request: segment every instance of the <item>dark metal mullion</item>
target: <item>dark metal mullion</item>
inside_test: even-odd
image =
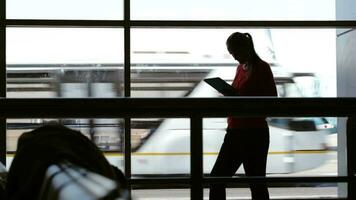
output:
[[[355,182],[356,166],[355,160],[356,150],[354,144],[356,140],[356,135],[355,137],[356,129],[356,116],[354,115],[350,115],[347,120],[346,133],[346,143],[347,163],[347,175],[349,179],[349,181],[347,187],[348,199],[355,199],[356,197],[356,186]]]
[[[297,177],[207,177],[203,178],[203,183],[206,185],[213,183],[220,184],[222,183],[227,184],[227,188],[233,186],[233,184],[250,183],[327,183],[346,182],[351,179],[347,176],[299,176]],[[190,182],[189,178],[183,177],[169,177],[161,176],[163,177],[137,178],[133,178],[131,181],[133,185],[138,185],[142,186],[147,184],[148,186],[144,188],[148,188],[150,184],[155,184],[160,185],[169,184],[168,188],[173,185],[185,184],[184,185],[191,183]]]
[[[6,125],[6,118],[2,117],[0,117],[0,162],[4,164],[6,167],[6,130],[7,132]]]
[[[281,28],[285,27],[308,28],[335,28],[356,27],[356,20],[340,21],[294,21],[296,20],[290,21],[190,21],[174,20],[170,21],[148,20],[134,20],[130,22],[132,27],[158,27],[162,28],[181,27],[194,28],[194,27],[198,28],[203,27],[217,27],[221,28],[226,27],[226,28],[233,27],[277,27]]]
[[[124,140],[124,169],[125,177],[129,180],[130,180],[132,175],[131,170],[131,118],[125,118],[124,127],[124,135],[125,133]],[[131,196],[131,181],[129,181],[128,186],[129,192],[129,196]]]
[[[37,20],[15,19],[9,19],[4,21],[7,26],[66,26],[83,27],[87,26],[92,27],[125,27],[129,24],[129,27],[158,27],[162,28],[183,27],[191,28],[212,27],[217,27],[221,28],[226,27],[276,27],[282,28],[284,27],[309,28],[347,28],[356,27],[356,20],[334,21],[294,21],[296,20],[288,21],[235,21],[231,20],[227,21],[197,21],[175,20],[130,20],[130,18],[126,18],[130,11],[124,11],[124,20]],[[130,7],[128,4],[128,8]]]
[[[6,18],[6,0],[0,0],[0,97],[6,98],[6,22],[5,24]],[[5,166],[6,164],[6,118],[4,117],[0,117],[0,160]]]
[[[191,165],[190,169],[191,171],[191,199],[198,200],[202,200],[203,198],[203,145],[202,128],[203,130],[202,120],[202,116],[191,116],[191,131],[190,136],[191,140],[190,143],[191,155],[190,159]]]
[[[87,117],[104,118],[129,117],[141,118],[146,117],[190,117],[191,113],[195,113],[207,117],[218,117],[230,115],[236,115],[250,117],[260,116],[281,117],[319,117],[326,116],[343,117],[355,114],[356,106],[356,98],[351,97],[327,98],[292,98],[258,97],[228,97],[226,98],[93,98],[89,99],[85,98],[57,98],[53,99],[37,98],[28,98],[24,99],[18,98],[9,98],[11,99],[0,98],[0,116],[8,118],[30,118],[34,117],[43,118],[60,117],[83,118]]]
[[[131,97],[131,79],[130,75],[131,69],[131,59],[130,55],[131,47],[130,23],[130,0],[124,0],[124,89],[125,97]]]
[[[130,98],[131,96],[131,85],[130,68],[131,62],[130,55],[131,47],[130,49],[131,44],[130,29],[130,0],[124,0],[124,35],[124,94],[125,98]],[[125,145],[124,152],[125,164],[124,162],[125,170],[125,175],[128,180],[130,180],[132,175],[131,168],[131,118],[126,116],[125,121]],[[130,181],[128,186],[129,196],[131,196],[131,183]]]
[[[70,27],[99,27],[103,28],[108,27],[123,27],[124,25],[124,21],[122,20],[40,20],[20,19],[7,19],[5,22],[7,26],[32,26],[30,27],[36,26],[57,27],[61,26]]]

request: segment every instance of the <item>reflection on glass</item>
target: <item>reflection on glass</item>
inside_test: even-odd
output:
[[[190,123],[189,119],[173,118],[166,119],[156,118],[151,118],[147,119],[132,119],[131,139],[132,149],[132,175],[164,175],[171,174],[188,175],[190,172]]]
[[[96,29],[98,28],[7,28],[7,36],[6,40],[7,50],[7,97],[21,98],[36,97],[40,98],[63,97],[118,97],[123,96],[123,33],[122,29],[108,28]]]
[[[135,199],[148,199],[146,198],[153,199],[161,200],[166,199],[177,199],[175,198],[184,199],[190,199],[190,189],[154,189],[146,190],[148,189],[143,189],[137,188],[139,189],[134,189],[132,190],[132,194]]]
[[[86,20],[119,20],[123,19],[123,0],[108,0],[104,1],[96,0],[54,0],[50,1],[42,0],[6,0],[6,14],[8,19],[64,19],[79,20],[77,19]]]
[[[168,1],[162,0],[153,0],[149,1],[143,0],[131,0],[132,13],[132,19],[139,20],[334,20],[336,10],[335,5],[335,1],[331,0],[315,0],[311,1],[305,0],[271,0],[267,1],[259,0],[218,0],[220,1],[212,0],[172,0]]]
[[[221,96],[201,79],[218,76],[231,83],[235,75],[237,63],[226,49],[226,39],[232,32],[248,32],[252,35],[257,53],[261,58],[269,63],[272,69],[278,89],[279,97],[336,97],[336,55],[335,30],[331,29],[143,29],[132,29],[131,76],[131,92],[133,97],[216,97]]]
[[[326,186],[318,183],[313,185],[306,183],[300,183],[301,186],[282,187],[276,186],[270,187],[269,191],[271,199],[323,199],[338,198],[336,197],[342,198],[342,196],[338,196],[338,188],[335,186]],[[190,189],[134,189],[132,192],[133,197],[139,199],[143,199],[150,198],[159,200],[168,199],[190,199]],[[251,199],[250,191],[248,187],[240,183],[236,188],[227,188],[227,199]],[[204,199],[208,199],[209,191],[208,189],[204,189]]]
[[[303,176],[324,175],[337,175],[337,145],[335,128],[328,120],[328,118],[313,117],[297,118],[267,118],[270,131],[270,145],[268,158],[267,173],[270,175],[276,175],[291,174]],[[168,119],[151,118],[149,119],[132,119],[131,139],[132,149],[132,166],[133,174],[137,175],[152,174],[189,174],[190,153],[189,146],[190,142],[189,119],[172,118]],[[226,118],[205,118],[203,124],[204,174],[209,174],[215,161],[224,137],[227,125]],[[244,173],[241,167],[236,174]]]
[[[295,117],[293,118],[267,118],[270,132],[270,143],[267,161],[267,176],[275,177],[276,176],[338,176],[338,167],[346,169],[346,165],[339,164],[338,155],[338,151],[336,126],[331,121],[336,119],[331,117]],[[295,198],[331,198],[340,197],[338,193],[338,183],[298,183],[290,185],[280,188],[280,184],[269,184],[269,191],[271,198],[277,197],[282,199]],[[223,143],[227,125],[226,118],[205,118],[203,122],[203,166],[204,174],[210,174],[215,162],[222,143]],[[227,197],[232,199],[245,198],[251,198],[248,185],[238,184],[228,184]],[[235,174],[238,176],[244,176],[244,170],[242,164]],[[209,191],[207,188],[204,193],[204,197],[208,197]]]
[[[18,138],[25,132],[27,132],[47,124],[61,124],[67,127],[81,132],[93,142],[97,145],[98,148],[104,152],[104,154],[111,164],[115,165],[121,169],[124,169],[124,162],[122,154],[124,141],[124,123],[123,119],[81,119],[75,118],[71,119],[67,118],[68,119],[7,119],[7,160],[9,164],[7,167],[9,167],[17,147]]]
[[[267,118],[270,132],[270,142],[267,166],[267,174],[272,175],[293,174],[303,176],[312,176],[317,174],[324,175],[328,175],[332,174],[337,175],[337,135],[335,126],[328,121],[328,118],[320,117],[307,117],[303,118],[299,117],[291,118],[274,118]],[[206,118],[204,121],[203,140],[204,156],[204,173],[209,174],[214,164],[219,151],[224,139],[227,125],[226,118]],[[244,173],[243,167],[240,167],[236,174]]]

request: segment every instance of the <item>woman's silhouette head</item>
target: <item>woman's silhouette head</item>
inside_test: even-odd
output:
[[[253,42],[252,37],[249,33],[245,33],[235,32],[228,37],[226,44],[227,44],[227,48],[230,54],[240,63],[254,62],[260,59],[255,50]]]

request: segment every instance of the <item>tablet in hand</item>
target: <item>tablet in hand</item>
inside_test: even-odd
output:
[[[225,81],[223,80],[219,77],[216,77],[212,78],[208,78],[203,80],[207,83],[222,94],[226,96],[237,96],[238,94],[238,93],[234,87],[233,87]]]

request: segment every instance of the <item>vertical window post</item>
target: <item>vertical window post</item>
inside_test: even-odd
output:
[[[6,0],[0,0],[0,98],[6,98],[6,35]],[[5,166],[6,164],[6,118],[2,116],[0,118],[0,160]]]
[[[131,95],[131,87],[130,68],[131,64],[130,55],[130,27],[131,29],[130,20],[130,0],[124,0],[124,94],[125,98],[129,98]],[[130,180],[131,178],[131,118],[127,117],[125,119],[125,125],[124,129],[125,131],[125,135],[124,140],[125,138],[124,156],[125,160],[124,164],[125,168],[125,174],[126,178]],[[129,196],[131,196],[131,183],[129,180]]]
[[[130,0],[124,0],[124,89],[125,97],[130,97],[131,95],[131,87],[130,89],[131,83],[130,71],[131,62],[130,55],[131,47],[130,49],[131,44],[130,31],[131,27],[130,20]]]
[[[190,146],[191,144],[191,195],[191,199],[198,200],[202,200],[203,198],[203,143],[202,131],[203,127],[202,122],[202,117],[200,116],[192,116],[191,119],[191,131],[190,135],[191,141]]]
[[[347,194],[348,192],[348,199],[355,199],[356,197],[355,175],[356,173],[356,165],[355,161],[356,149],[354,146],[354,144],[356,140],[356,135],[355,137],[356,131],[356,117],[354,116],[349,116],[347,120],[347,129],[346,133],[347,141],[346,139],[347,144],[347,148],[346,149],[347,153],[347,157],[348,185]]]

